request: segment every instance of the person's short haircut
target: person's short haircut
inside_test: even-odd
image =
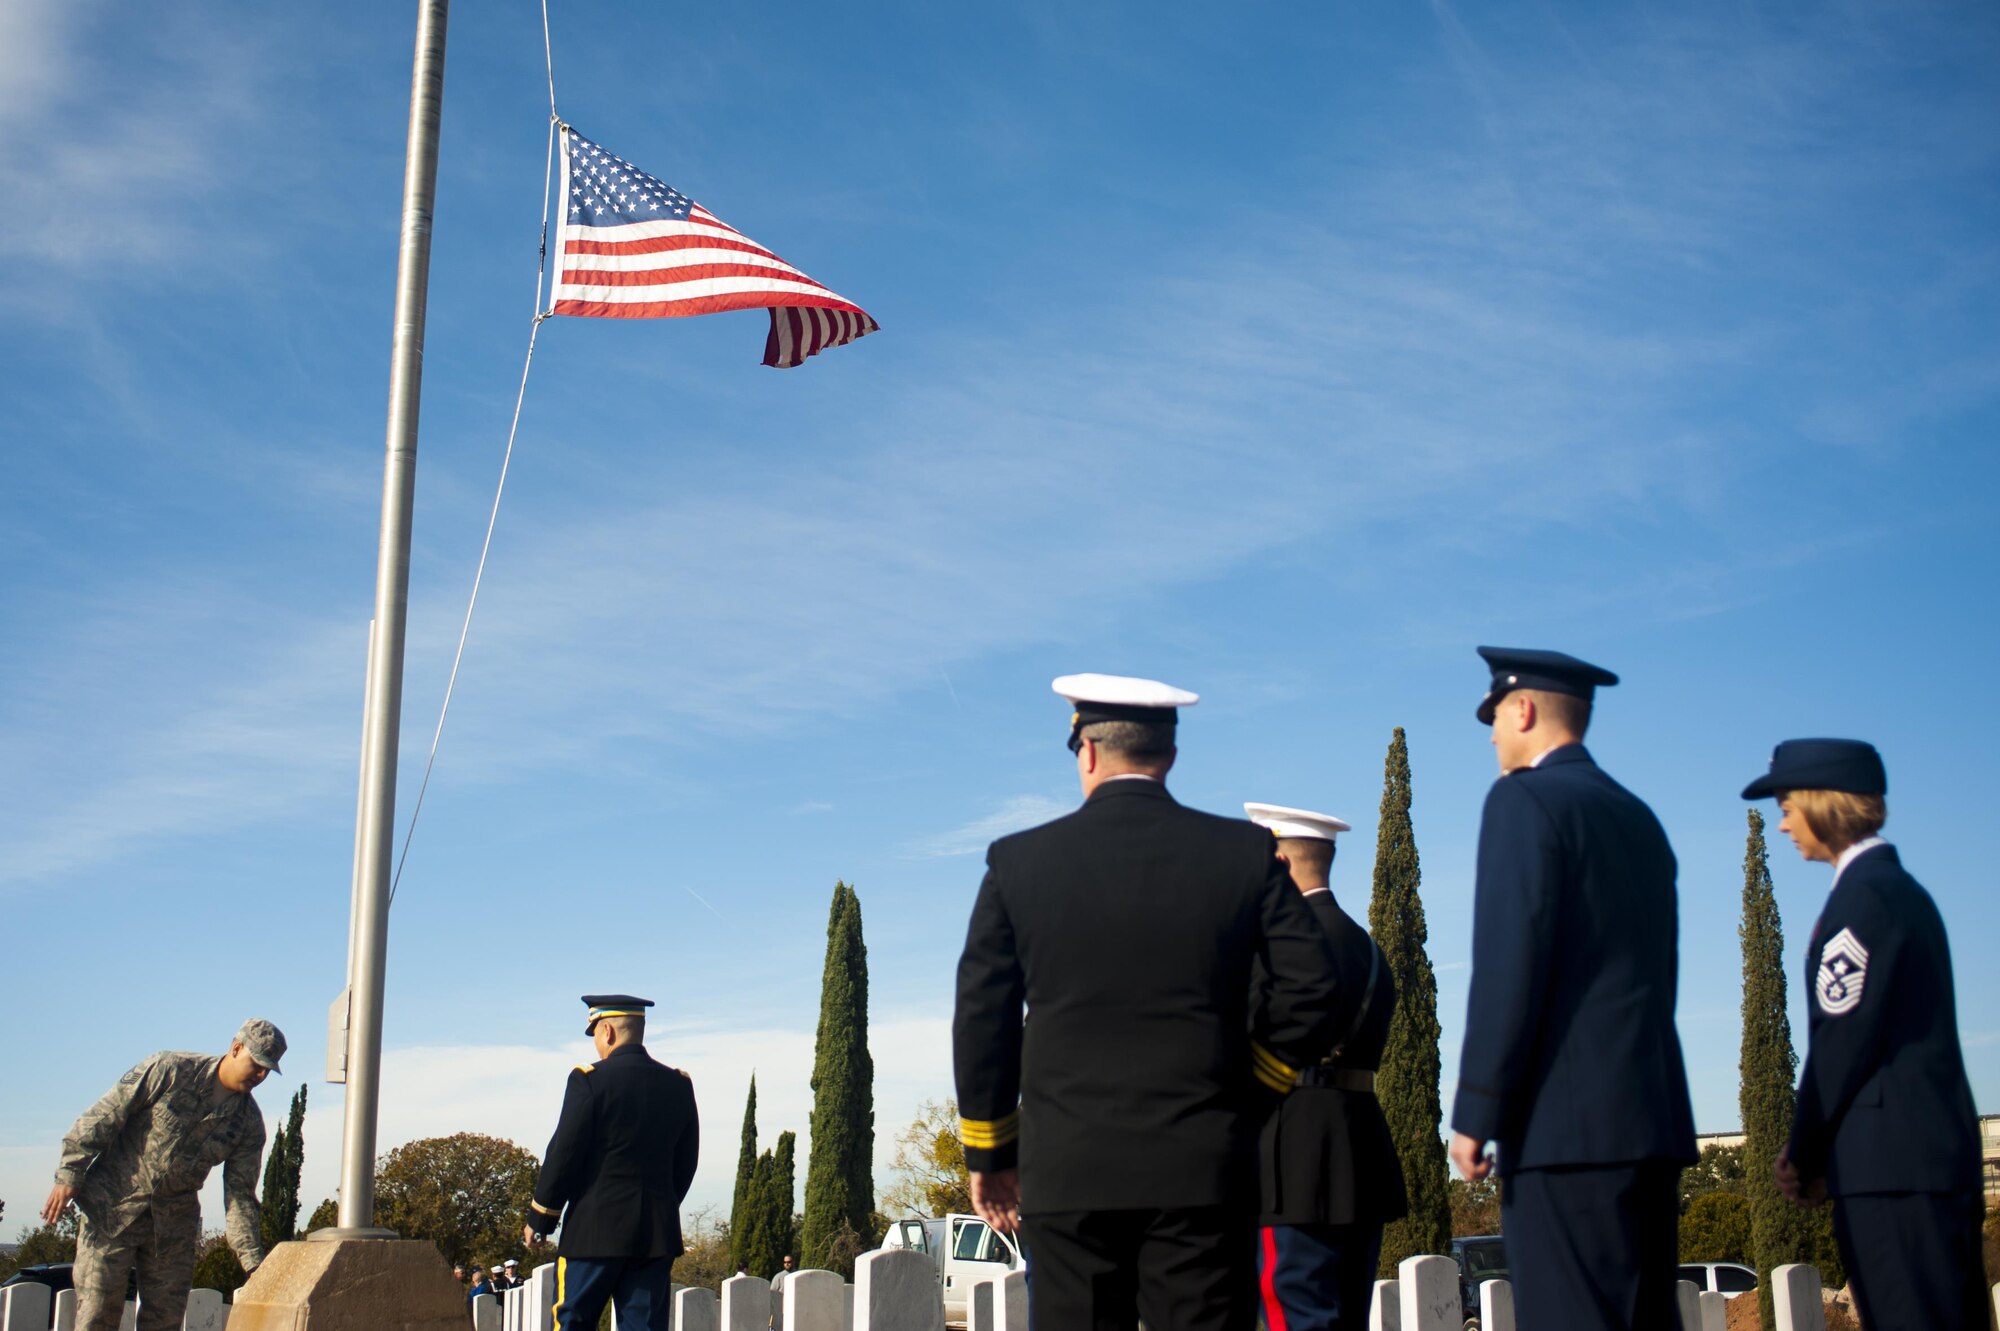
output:
[[[1569,694],[1537,689],[1522,691],[1530,696],[1538,710],[1552,723],[1571,732],[1580,738],[1586,733],[1592,717],[1593,705],[1592,700]]]
[[[1323,877],[1329,873],[1335,858],[1336,847],[1334,842],[1319,838],[1281,838],[1278,842],[1279,851],[1295,869],[1303,870],[1308,876]]]
[[[598,1023],[609,1025],[627,1042],[643,1041],[645,1031],[646,1019],[643,1014],[601,1017]]]
[[[1172,758],[1176,752],[1176,727],[1168,724],[1127,721],[1101,721],[1084,726],[1080,736],[1091,741],[1107,752],[1140,762],[1158,761]]]
[[[1887,820],[1885,796],[1826,790],[1794,790],[1781,793],[1780,803],[1787,802],[1803,817],[1815,838],[1833,850],[1841,850],[1879,832]]]

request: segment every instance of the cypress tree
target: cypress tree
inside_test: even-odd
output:
[[[260,1233],[265,1250],[294,1238],[300,1207],[299,1186],[303,1157],[302,1127],[306,1109],[307,1087],[301,1086],[290,1102],[287,1126],[279,1129],[269,1145],[263,1180]]]
[[[767,1231],[773,1246],[772,1270],[776,1270],[780,1259],[794,1250],[795,1151],[796,1134],[787,1130],[779,1135],[767,1184],[762,1198]]]
[[[812,1084],[814,1100],[810,1118],[811,1141],[800,1240],[802,1266],[835,1270],[851,1277],[855,1245],[866,1246],[872,1238],[874,1118],[872,1100],[872,1063],[867,1044],[867,966],[860,905],[853,887],[837,882],[831,906]]]
[[[1743,1155],[1745,1182],[1751,1208],[1753,1262],[1759,1270],[1759,1305],[1764,1331],[1776,1329],[1771,1274],[1777,1266],[1793,1262],[1821,1262],[1830,1288],[1840,1279],[1837,1264],[1824,1261],[1833,1251],[1830,1208],[1801,1212],[1781,1196],[1772,1175],[1773,1162],[1789,1137],[1795,1109],[1796,1057],[1788,1018],[1782,925],[1770,874],[1762,813],[1754,808],[1748,814],[1740,938],[1743,970],[1742,1025],[1739,1061],[1739,1104],[1745,1136]]]
[[[1426,952],[1427,928],[1419,892],[1421,873],[1411,818],[1411,779],[1405,732],[1397,726],[1387,753],[1369,917],[1370,932],[1385,956],[1398,998],[1378,1076],[1378,1092],[1401,1165],[1409,1200],[1408,1214],[1385,1228],[1379,1268],[1386,1278],[1393,1278],[1398,1263],[1408,1256],[1449,1253],[1451,1210],[1445,1147],[1441,1135],[1439,1024],[1435,978]]]
[[[735,1265],[747,1260],[747,1241],[750,1218],[746,1205],[752,1191],[758,1156],[756,1144],[756,1086],[754,1072],[750,1082],[742,1128],[738,1163],[729,1222],[730,1258]]]

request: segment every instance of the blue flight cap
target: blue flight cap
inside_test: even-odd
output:
[[[1476,650],[1487,662],[1492,672],[1492,681],[1477,710],[1477,718],[1482,724],[1491,725],[1498,704],[1505,695],[1517,689],[1533,689],[1593,699],[1595,687],[1618,685],[1619,677],[1611,672],[1558,651],[1480,646]]]
[[[653,1006],[653,1001],[624,994],[582,996],[582,1000],[589,1009],[585,1035],[593,1034],[596,1021],[607,1017],[626,1016],[646,1016],[645,1010]]]
[[[1777,796],[1789,790],[1831,790],[1863,795],[1886,795],[1886,770],[1878,751],[1868,742],[1847,739],[1813,738],[1781,741],[1773,751],[1768,772],[1749,783],[1742,792],[1742,799],[1755,800]]]

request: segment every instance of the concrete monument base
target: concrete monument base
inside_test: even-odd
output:
[[[229,1320],[230,1331],[465,1331],[469,1317],[464,1289],[454,1280],[435,1247],[429,1242],[370,1239],[344,1239],[327,1242],[289,1242],[278,1245],[235,1296]]]

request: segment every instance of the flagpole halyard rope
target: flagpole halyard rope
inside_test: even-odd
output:
[[[541,307],[547,272],[547,235],[557,130],[561,123],[556,108],[547,0],[541,4],[550,114],[535,295],[535,310],[500,471],[466,609],[423,774],[391,882],[389,901],[392,906],[407,860],[439,750],[490,551],[511,462],[540,325],[551,314]]]

